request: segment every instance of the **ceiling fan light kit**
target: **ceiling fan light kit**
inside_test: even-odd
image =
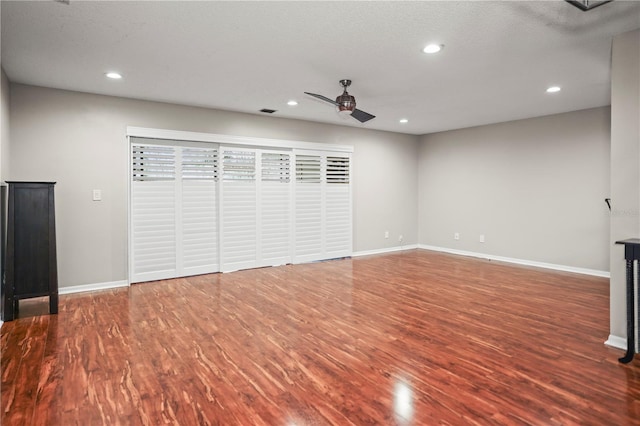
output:
[[[339,82],[343,88],[343,93],[337,97],[335,101],[325,96],[308,92],[303,92],[306,94],[321,100],[332,104],[336,106],[338,112],[341,116],[348,115],[363,123],[372,119],[376,117],[375,116],[356,108],[356,102],[355,97],[351,95],[347,92],[347,87],[351,86],[351,80],[347,79],[341,79]]]

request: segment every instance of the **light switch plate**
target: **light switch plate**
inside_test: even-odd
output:
[[[94,189],[93,192],[93,201],[101,201],[102,198],[101,191],[100,189]]]

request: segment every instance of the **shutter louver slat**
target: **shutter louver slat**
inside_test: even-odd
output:
[[[349,157],[343,157],[327,156],[326,176],[328,184],[333,184],[337,183],[348,184],[350,176],[349,163]]]
[[[236,181],[241,180],[254,181],[256,172],[255,157],[255,152],[239,150],[225,150],[222,158],[223,164],[223,181]]]
[[[141,179],[132,181],[132,230],[133,238],[132,251],[133,271],[132,282],[146,281],[173,277],[176,273],[175,215],[174,202],[175,186],[173,181],[165,180],[149,180]]]
[[[134,145],[132,151],[132,177],[134,181],[171,181],[175,180],[175,150],[173,147],[155,146],[146,146]]]
[[[299,182],[320,183],[321,179],[321,157],[313,155],[296,155],[296,180]]]
[[[217,195],[215,177],[211,176],[191,176],[182,180],[182,247],[183,275],[201,274],[219,271],[218,252]]]
[[[196,180],[211,180],[216,181],[218,177],[218,153],[217,149],[182,148],[182,178],[185,180],[195,179]]]
[[[331,257],[340,257],[350,255],[351,239],[351,224],[349,206],[349,201],[350,195],[347,185],[327,185],[326,198],[326,211],[325,247],[327,254]]]
[[[261,165],[262,181],[272,181],[286,183],[290,181],[290,154],[285,154],[262,152]]]

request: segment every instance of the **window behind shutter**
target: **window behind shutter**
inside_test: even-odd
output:
[[[154,146],[132,145],[132,177],[133,181],[174,181],[176,176],[175,151],[175,147],[163,146]]]
[[[318,155],[306,155],[298,154],[296,157],[296,182],[315,183],[320,183],[322,175],[321,170],[321,157]]]
[[[348,184],[350,181],[350,157],[328,156],[326,158],[326,178],[327,184]]]

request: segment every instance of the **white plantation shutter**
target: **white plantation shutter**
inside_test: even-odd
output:
[[[352,248],[351,155],[347,152],[276,148],[246,148],[240,145],[221,146],[211,143],[131,138],[130,281],[135,282],[290,263],[298,263],[350,256]]]
[[[295,156],[295,182],[294,227],[295,231],[294,242],[294,263],[300,263],[322,259],[323,253],[322,231],[323,227],[323,208],[324,204],[322,186],[322,158],[321,154],[314,155],[304,154],[297,152]]]
[[[325,257],[332,258],[350,256],[352,249],[352,235],[350,167],[350,159],[348,155],[343,156],[327,155],[326,160],[325,212],[325,229],[323,234],[325,241]]]
[[[294,247],[294,262],[297,263],[350,256],[352,251],[352,235],[350,155],[323,152],[295,151],[296,174],[295,178],[294,225],[295,232]]]
[[[183,147],[181,151],[182,200],[181,204],[182,232],[181,238],[182,246],[182,275],[191,275],[215,272],[219,271],[218,238],[217,196],[218,166],[218,151],[214,148],[207,149]]]
[[[132,183],[131,187],[132,195],[131,211],[132,241],[132,282],[147,281],[173,277],[176,273],[176,238],[175,191],[176,169],[175,149],[171,147],[147,146],[133,145],[131,153],[132,169]]]
[[[221,192],[221,251],[220,255],[221,261],[220,269],[224,272],[255,267],[257,263],[257,226],[256,151],[251,149],[231,148],[221,148],[222,183]]]
[[[132,179],[131,186],[131,282],[138,282],[215,272],[219,271],[217,200],[218,155],[216,147],[204,148],[133,144],[131,162]]]
[[[260,189],[258,194],[260,202],[259,241],[259,266],[271,266],[292,263],[290,242],[291,236],[291,190],[292,186],[291,171],[291,154],[287,152],[276,152],[263,150],[260,154]]]

